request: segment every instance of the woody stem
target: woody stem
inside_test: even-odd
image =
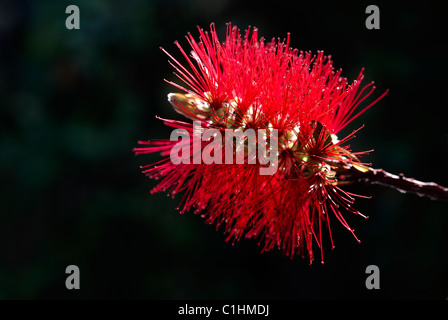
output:
[[[363,182],[367,184],[376,184],[393,188],[403,192],[407,192],[414,193],[420,196],[425,196],[435,200],[444,200],[448,201],[448,188],[439,185],[433,182],[422,182],[412,178],[406,178],[403,174],[395,175],[387,172],[382,169],[377,169],[369,168],[363,173],[351,165],[349,168],[345,167],[339,169],[337,173],[338,175],[338,180],[343,183],[348,183]]]

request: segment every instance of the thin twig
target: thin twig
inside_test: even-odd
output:
[[[352,166],[348,167],[350,168],[344,167],[345,170],[338,170],[338,180],[346,183],[359,182],[363,182],[367,184],[377,184],[393,188],[403,192],[416,194],[422,197],[425,196],[435,200],[444,200],[448,201],[448,188],[439,185],[433,182],[422,182],[412,178],[406,178],[403,174],[397,175],[392,174],[380,169],[367,168],[368,170],[361,171]]]

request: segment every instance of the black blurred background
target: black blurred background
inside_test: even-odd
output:
[[[332,251],[326,242],[323,265],[317,260],[310,266],[307,259],[283,257],[279,251],[261,254],[255,240],[242,240],[234,245],[225,242],[225,235],[193,213],[179,214],[175,209],[181,197],[172,200],[163,194],[150,195],[149,190],[157,184],[141,174],[139,166],[155,161],[158,155],[136,156],[131,152],[139,140],[168,137],[170,132],[154,116],[179,119],[166,100],[166,94],[175,90],[162,79],[176,80],[160,46],[179,57],[173,41],[178,40],[187,48],[184,36],[188,31],[197,36],[196,25],[206,28],[214,21],[222,39],[227,21],[243,29],[255,25],[266,39],[291,35],[291,46],[307,51],[323,50],[333,58],[335,67],[352,81],[365,66],[366,81],[376,82],[375,97],[390,88],[389,94],[375,106],[343,130],[345,135],[365,124],[351,144],[354,151],[374,149],[373,153],[362,159],[391,172],[448,185],[446,162],[448,156],[447,103],[446,21],[447,6],[428,2],[387,4],[380,2],[334,2],[330,5],[319,2],[301,1],[172,0],[168,1],[39,1],[13,0],[0,3],[0,299],[99,298],[186,299],[339,299],[343,298],[444,299],[448,298],[448,204],[376,186],[351,186],[350,191],[373,196],[372,200],[358,199],[356,206],[369,220],[344,214],[362,242],[358,244],[349,232],[335,221],[332,225],[336,248]],[[81,273],[81,290],[65,289],[65,267],[77,264]],[[365,9],[371,3],[380,8],[381,30],[367,30]],[[71,4],[79,5],[81,30],[67,30],[65,8]],[[367,290],[365,268],[372,264],[381,268],[380,290]]]

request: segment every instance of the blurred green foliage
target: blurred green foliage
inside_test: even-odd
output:
[[[360,199],[356,206],[371,219],[367,221],[348,215],[347,219],[363,242],[359,244],[337,223],[332,224],[336,248],[331,251],[329,241],[324,249],[325,265],[297,258],[290,260],[277,252],[260,254],[256,241],[243,240],[233,245],[224,241],[223,229],[217,231],[193,213],[179,215],[175,209],[180,198],[168,199],[164,194],[148,195],[155,183],[141,174],[139,167],[157,159],[155,155],[135,157],[132,152],[138,140],[168,137],[169,132],[154,116],[180,119],[166,101],[166,94],[174,90],[163,79],[176,80],[160,46],[178,56],[173,40],[186,44],[183,35],[214,22],[222,36],[229,21],[243,29],[250,25],[258,27],[262,36],[283,38],[291,31],[291,45],[305,51],[323,50],[333,56],[335,68],[344,68],[343,74],[352,80],[363,66],[368,81],[375,80],[378,88],[375,97],[389,87],[390,92],[383,100],[347,128],[346,134],[365,123],[366,127],[351,142],[353,150],[376,150],[365,159],[386,170],[448,185],[446,165],[448,147],[446,79],[447,65],[442,45],[446,40],[445,6],[430,3],[398,5],[376,3],[381,11],[381,30],[367,30],[364,25],[367,2],[322,4],[309,2],[289,1],[265,4],[253,1],[220,0],[48,1],[0,1],[0,299],[102,298],[194,299],[199,298],[429,298],[442,299],[448,296],[447,254],[448,205],[378,187],[351,186],[351,191],[374,196],[371,200]],[[365,267],[370,264],[379,265],[381,272],[381,290],[369,291],[364,287]],[[81,290],[71,292],[65,288],[65,267],[71,264],[79,266],[81,273]],[[70,4],[78,5],[81,13],[81,30],[67,30],[65,8]]]

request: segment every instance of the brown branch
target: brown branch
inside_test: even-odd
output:
[[[367,170],[360,170],[352,166],[348,167],[339,168],[337,172],[339,182],[344,183],[363,182],[367,184],[376,184],[397,189],[399,191],[407,193],[413,193],[422,197],[425,196],[435,200],[444,200],[448,201],[448,188],[439,185],[433,182],[423,182],[410,178],[406,178],[403,174],[395,175],[387,172],[382,169],[376,169],[364,167]]]

